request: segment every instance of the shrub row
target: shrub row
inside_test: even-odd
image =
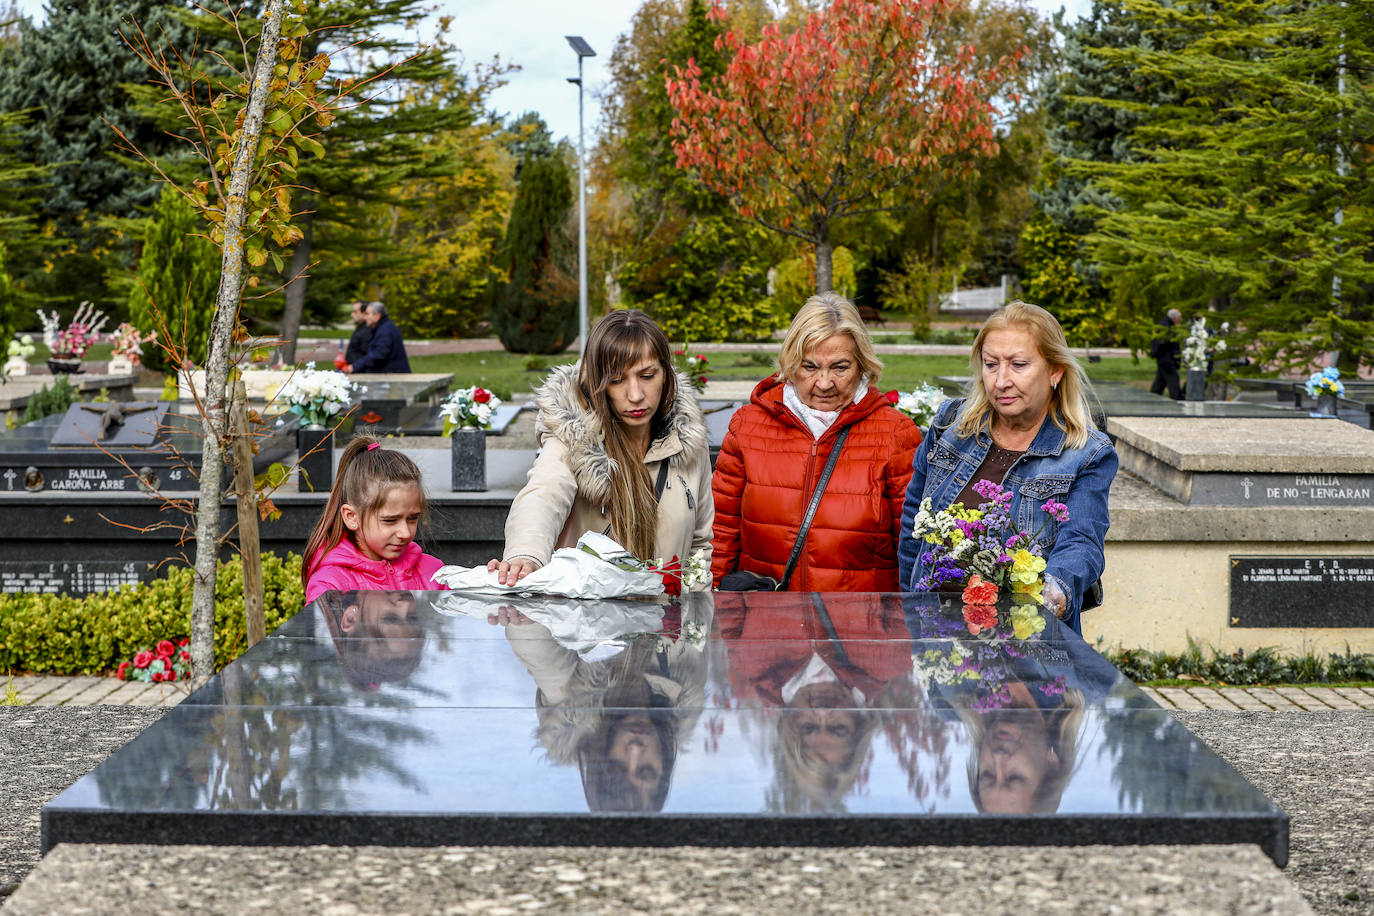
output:
[[[71,674],[98,674],[113,670],[119,662],[162,639],[178,640],[189,637],[193,582],[192,570],[174,566],[161,578],[146,583],[82,597],[28,593],[0,595],[0,671],[23,671]],[[246,650],[241,561],[237,559],[219,565],[216,582],[215,664],[219,669]],[[300,578],[300,558],[290,553],[284,559],[272,554],[262,555],[266,625],[269,632],[304,607],[304,598]]]
[[[1266,647],[1247,652],[1241,649],[1227,654],[1211,648],[1210,655],[1190,637],[1187,650],[1180,654],[1133,649],[1123,649],[1105,652],[1106,657],[1128,677],[1137,682],[1201,678],[1208,681],[1237,685],[1374,681],[1374,654],[1345,652],[1322,657],[1309,652],[1289,658],[1281,658],[1273,647]]]

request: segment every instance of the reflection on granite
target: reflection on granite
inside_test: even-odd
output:
[[[228,843],[797,843],[1259,843],[1280,864],[1286,859],[1287,817],[1054,617],[1007,607],[968,610],[927,595],[708,593],[654,601],[578,602],[552,598],[482,599],[446,593],[327,593],[44,810],[45,847],[58,842],[129,841]]]

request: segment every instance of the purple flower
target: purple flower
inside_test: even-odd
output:
[[[1069,519],[1069,513],[1067,507],[1061,502],[1051,499],[1041,506],[1042,510],[1060,522],[1067,522]]]
[[[992,500],[996,500],[1003,492],[1001,485],[989,479],[979,479],[973,486],[974,492],[985,499]]]
[[[1046,697],[1053,697],[1062,695],[1065,691],[1066,687],[1066,680],[1064,675],[1058,675],[1041,684],[1039,688]]]

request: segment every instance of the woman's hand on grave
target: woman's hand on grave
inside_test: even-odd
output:
[[[496,614],[488,614],[488,624],[504,626],[529,624],[531,620],[513,606],[503,604],[498,610]]]
[[[1051,580],[1047,580],[1043,586],[1042,596],[1045,602],[1053,611],[1058,618],[1063,619],[1067,610],[1067,598],[1058,586]]]
[[[517,558],[510,561],[492,559],[488,564],[488,570],[498,572],[498,585],[512,586],[531,573],[540,568],[540,564],[530,558]]]

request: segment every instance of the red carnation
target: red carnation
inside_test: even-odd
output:
[[[476,403],[488,403],[492,396],[490,392],[481,388],[474,388],[473,399]]]
[[[152,652],[145,650],[136,654],[133,661],[135,667],[141,669],[147,669],[154,659],[154,656]]]
[[[897,390],[887,391],[886,395],[885,395],[889,403],[894,405],[898,403],[900,396]]]
[[[171,640],[160,640],[156,646],[156,655],[161,658],[169,658],[176,652],[176,646]]]
[[[987,604],[963,604],[963,615],[969,630],[971,634],[976,635],[983,630],[994,628],[997,622],[997,614],[994,606]]]
[[[962,600],[967,604],[991,605],[995,603],[998,597],[999,587],[994,583],[985,581],[980,575],[974,574],[970,578],[968,583],[962,594]]]
[[[132,664],[128,661],[124,661],[119,664],[117,671],[117,678],[121,680],[127,679],[127,673]]]

